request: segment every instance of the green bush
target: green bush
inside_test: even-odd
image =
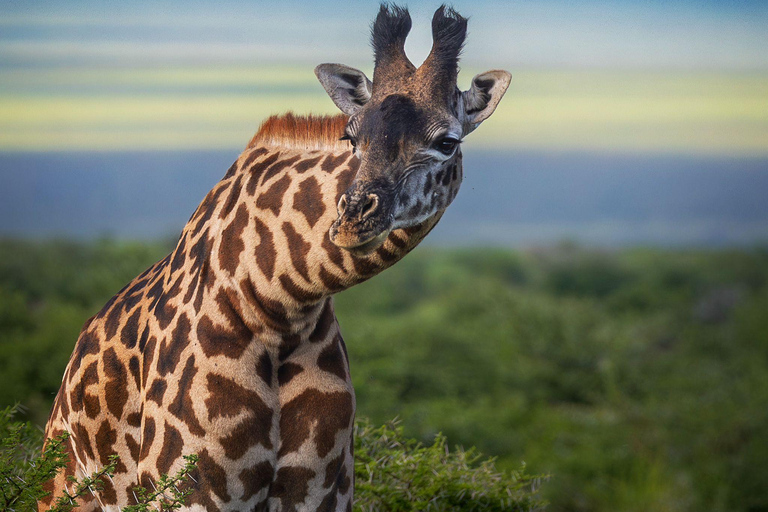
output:
[[[523,470],[504,472],[497,471],[492,459],[483,459],[474,449],[449,451],[446,437],[438,433],[433,444],[426,446],[403,435],[402,429],[395,421],[376,428],[366,421],[360,421],[356,426],[355,449],[355,510],[369,512],[396,511],[400,512],[449,511],[481,512],[486,511],[526,511],[542,509],[543,503],[535,497],[542,478],[526,476]]]

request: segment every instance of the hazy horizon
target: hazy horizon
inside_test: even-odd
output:
[[[663,247],[747,247],[768,244],[768,203],[764,199],[768,184],[768,158],[656,155],[537,151],[511,151],[468,149],[464,152],[464,181],[458,196],[425,244],[443,246],[495,246],[518,247],[545,246],[569,240],[595,247],[622,247],[644,245]],[[125,240],[175,239],[204,195],[223,175],[238,152],[229,150],[187,151],[23,153],[0,153],[0,168],[14,169],[14,173],[0,173],[0,237],[91,239],[105,236]]]

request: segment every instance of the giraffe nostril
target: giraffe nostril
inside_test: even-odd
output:
[[[369,194],[366,198],[361,211],[361,219],[365,219],[374,213],[375,213],[378,208],[379,202],[379,197],[375,194]]]
[[[347,197],[345,193],[344,195],[342,195],[338,203],[337,208],[338,214],[340,215],[344,213],[347,207]]]

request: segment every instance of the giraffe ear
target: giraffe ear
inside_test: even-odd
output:
[[[315,69],[315,74],[333,101],[342,112],[350,116],[357,112],[371,97],[372,84],[362,71],[340,64],[320,64]]]
[[[473,78],[471,87],[468,91],[462,92],[463,114],[464,118],[460,120],[464,127],[464,135],[468,134],[492,114],[510,84],[511,76],[507,71],[499,70],[492,70],[478,75]]]

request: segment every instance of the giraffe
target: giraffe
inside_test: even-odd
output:
[[[171,473],[181,466],[183,453],[199,455],[186,508],[213,511],[350,511],[353,492],[353,426],[355,402],[346,350],[334,312],[332,295],[374,276],[401,259],[429,233],[458,192],[463,177],[460,140],[491,115],[509,85],[510,73],[494,70],[476,76],[468,92],[457,89],[458,59],[468,22],[451,8],[439,7],[432,20],[433,48],[418,69],[405,56],[404,45],[412,21],[406,8],[382,5],[371,30],[375,64],[372,82],[363,72],[340,64],[321,64],[314,72],[342,114],[334,116],[277,115],[267,119],[219,183],[207,194],[184,228],[174,250],[123,288],[84,326],[67,367],[46,428],[47,439],[68,431],[69,466],[47,488],[58,496],[68,476],[82,477],[105,465],[112,453],[120,456],[114,477],[80,503],[80,511],[113,510],[135,503],[134,486],[152,487],[162,473]]]

